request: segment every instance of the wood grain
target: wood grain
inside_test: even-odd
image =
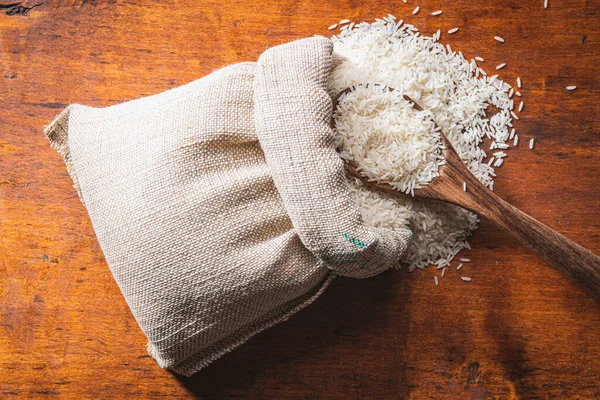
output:
[[[596,69],[600,62],[600,4],[594,0],[552,1],[545,11],[541,0],[492,2],[432,0],[421,4],[421,12],[413,17],[414,1],[357,2],[350,0],[227,2],[208,0],[170,2],[109,0],[47,1],[25,13],[7,14],[0,8],[0,102],[3,112],[0,121],[0,398],[37,398],[56,395],[66,398],[278,398],[547,399],[600,398],[600,303],[485,221],[470,242],[474,250],[463,255],[473,260],[459,272],[451,268],[436,289],[433,284],[434,269],[413,273],[392,271],[368,280],[339,279],[316,303],[284,323],[263,333],[192,378],[183,379],[160,369],[144,352],[145,341],[108,270],[85,209],[79,201],[59,155],[50,148],[41,130],[65,104],[76,103],[104,106],[155,93],[189,82],[229,63],[253,60],[267,47],[314,34],[330,35],[326,27],[345,17],[362,22],[391,12],[418,26],[426,34],[459,26],[459,32],[441,39],[469,57],[484,56],[483,67],[491,73],[496,64],[507,63],[500,76],[512,83],[521,75],[525,108],[516,126],[522,142],[533,136],[537,142],[533,152],[524,145],[509,151],[508,161],[499,169],[494,191],[507,201],[598,254],[600,250],[600,200],[597,193],[600,170],[600,83]],[[492,39],[496,34],[507,39],[503,45]],[[442,16],[432,17],[429,12],[443,8]],[[460,275],[473,277],[471,283],[460,282]],[[566,85],[578,85],[577,91],[566,92]]]

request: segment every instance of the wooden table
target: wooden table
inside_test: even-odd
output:
[[[600,398],[600,302],[578,286],[563,277],[484,221],[473,238],[468,273],[474,281],[464,284],[451,269],[438,288],[433,285],[434,270],[389,272],[368,280],[338,279],[317,302],[284,323],[263,333],[193,377],[185,380],[159,368],[144,350],[146,342],[110,274],[86,212],[79,201],[63,163],[41,133],[44,126],[69,102],[105,106],[166,90],[198,78],[228,63],[253,60],[267,47],[314,34],[330,35],[326,27],[346,17],[359,22],[392,13],[416,25],[426,34],[459,26],[459,33],[441,38],[468,57],[485,56],[484,68],[493,73],[496,64],[507,63],[500,76],[513,84],[520,75],[525,109],[516,125],[523,141],[534,136],[537,144],[532,152],[524,143],[510,154],[496,181],[497,194],[593,251],[600,254],[600,99],[600,5],[599,1],[551,0],[547,11],[541,1],[395,1],[374,3],[349,1],[166,1],[36,0],[2,7],[0,18],[0,101],[3,110],[0,120],[0,398],[59,396],[70,398],[184,397],[301,399],[308,398],[590,399]],[[492,39],[496,34],[507,39],[503,45]],[[578,85],[577,91],[566,92],[566,85]],[[443,9],[442,16],[432,17],[430,12]],[[410,14],[416,5],[422,5],[418,15]]]

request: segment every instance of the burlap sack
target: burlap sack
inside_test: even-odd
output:
[[[189,376],[257,333],[285,319],[313,301],[336,275],[364,278],[378,273],[397,263],[406,248],[410,233],[374,229],[364,225],[360,212],[349,193],[341,159],[336,153],[329,124],[333,106],[325,87],[332,67],[332,43],[324,37],[314,37],[268,49],[256,63],[243,63],[226,67],[187,85],[157,95],[101,109],[72,104],[46,130],[47,137],[63,157],[89,215],[108,264],[139,325],[148,338],[148,351],[161,366]]]

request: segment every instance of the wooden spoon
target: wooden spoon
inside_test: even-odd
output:
[[[574,279],[600,297],[600,258],[594,254],[506,202],[487,188],[476,178],[462,161],[444,133],[440,129],[440,134],[443,146],[442,152],[446,162],[439,169],[439,176],[435,178],[427,185],[413,191],[416,197],[439,200],[460,206],[488,219],[509,233],[521,243],[562,273]],[[350,174],[358,178],[369,187],[399,196],[407,196],[389,185],[370,181],[354,165],[347,163],[347,169]],[[347,88],[334,97],[334,111],[336,108],[340,97],[354,89]],[[422,107],[409,97],[404,95],[405,99],[413,104],[414,109],[422,111]]]

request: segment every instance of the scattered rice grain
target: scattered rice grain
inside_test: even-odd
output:
[[[418,99],[452,143],[464,162],[484,186],[492,189],[495,176],[493,168],[481,163],[486,157],[481,143],[487,136],[499,150],[509,147],[506,142],[512,127],[510,112],[514,105],[508,95],[510,87],[496,76],[488,78],[486,72],[447,45],[438,43],[441,31],[430,38],[420,34],[414,26],[385,17],[371,24],[362,22],[352,26],[348,25],[337,35],[333,35],[334,51],[343,61],[333,70],[330,91],[336,92],[353,85],[364,85],[374,81],[395,88],[400,93]],[[370,190],[358,180],[351,179],[350,190],[360,208],[363,218],[369,226],[399,230],[412,228],[413,238],[402,262],[408,264],[409,270],[422,269],[432,264],[446,268],[462,249],[470,247],[466,240],[477,227],[479,220],[476,215],[453,205],[388,195]],[[374,177],[388,180],[408,172],[403,162],[395,163],[395,151],[389,150],[380,155],[363,155],[365,139],[347,133],[362,130],[358,123],[353,130],[334,129],[337,147],[342,158],[355,160],[360,167],[368,163],[379,164],[378,168],[393,165],[386,177],[383,170],[372,170]],[[376,113],[379,106],[388,103],[367,102],[355,98],[355,108],[366,115]],[[378,131],[369,136],[369,146],[379,142],[386,148],[385,137]],[[383,113],[383,126],[393,125],[394,112]],[[363,151],[355,146],[363,142]],[[388,100],[398,101],[398,95]],[[422,175],[416,170],[414,177]],[[420,166],[417,160],[413,166]],[[412,155],[423,154],[415,151]]]
[[[448,31],[448,34],[452,34],[456,33],[459,29],[460,28],[456,27],[451,29]]]

